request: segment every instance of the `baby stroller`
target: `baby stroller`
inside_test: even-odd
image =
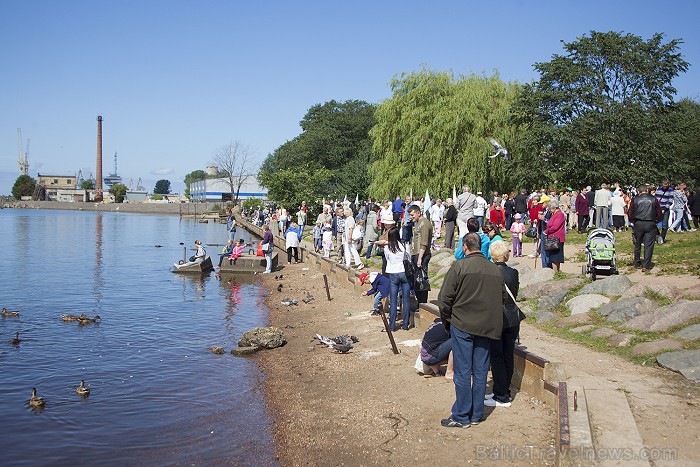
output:
[[[588,258],[587,264],[582,266],[582,275],[590,274],[592,281],[596,280],[597,274],[608,275],[615,275],[619,273],[616,267],[615,252],[615,238],[613,233],[607,229],[601,228],[597,228],[590,231],[587,237],[585,249]]]

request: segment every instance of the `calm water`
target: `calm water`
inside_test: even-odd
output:
[[[135,214],[1,209],[0,214],[0,237],[4,242],[5,261],[0,262],[0,306],[21,311],[20,318],[0,318],[0,465],[106,465],[180,464],[197,465],[274,465],[275,449],[262,395],[263,376],[254,361],[226,355],[217,356],[204,349],[215,344],[230,350],[244,331],[267,323],[267,311],[263,304],[264,291],[253,277],[217,279],[214,275],[188,276],[171,273],[170,266],[183,256],[183,241],[189,248],[197,237],[205,243],[225,243],[225,225],[182,220],[175,216],[152,216]],[[67,314],[101,315],[102,323],[83,326],[61,321],[60,315]],[[45,410],[34,411],[25,404],[33,386],[47,401]],[[86,400],[74,392],[82,378],[93,391]],[[22,343],[14,348],[8,341],[19,331]],[[222,246],[208,247],[207,252],[217,259]]]

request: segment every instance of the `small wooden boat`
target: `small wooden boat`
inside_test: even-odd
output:
[[[206,273],[214,270],[214,268],[210,257],[208,255],[203,261],[199,262],[185,262],[175,263],[174,266],[173,272],[184,273]]]

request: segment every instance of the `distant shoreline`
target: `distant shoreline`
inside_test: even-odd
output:
[[[20,209],[37,209],[60,210],[86,211],[109,212],[119,212],[153,214],[164,214],[197,217],[206,212],[211,211],[223,205],[221,202],[217,203],[210,202],[204,203],[110,203],[76,202],[38,201],[14,201],[2,205],[3,208]]]

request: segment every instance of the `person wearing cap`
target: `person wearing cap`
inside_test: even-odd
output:
[[[333,249],[333,235],[330,223],[325,223],[323,227],[322,238],[322,243],[323,253],[324,257],[328,258],[330,257],[330,253]]]
[[[390,291],[391,283],[387,277],[377,272],[372,272],[370,273],[362,273],[359,277],[360,283],[364,285],[369,282],[371,285],[371,289],[361,294],[363,296],[367,296],[374,295],[373,308],[371,315],[374,316],[378,315],[378,308],[381,300],[390,296]]]
[[[485,215],[488,205],[486,201],[482,196],[482,192],[478,191],[477,193],[475,206],[474,211],[474,216],[477,218],[480,228],[483,224]]]
[[[510,230],[512,234],[512,249],[513,257],[522,257],[522,244],[523,236],[526,231],[525,225],[521,221],[523,216],[519,213],[514,214],[514,222],[510,225]]]
[[[542,242],[542,263],[543,267],[551,268],[556,271],[560,271],[560,264],[564,262],[565,225],[566,221],[562,212],[559,208],[560,204],[558,200],[549,200],[548,211],[551,214],[545,225],[543,232],[543,238],[547,238],[558,237],[561,246],[559,250],[546,252],[544,250],[544,242]]]

